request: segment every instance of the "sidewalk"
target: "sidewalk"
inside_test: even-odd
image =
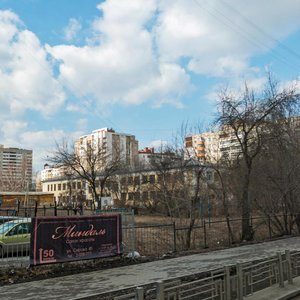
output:
[[[13,299],[25,300],[42,299],[65,299],[63,300],[73,299],[124,288],[141,285],[180,276],[188,275],[211,269],[219,268],[224,266],[261,258],[265,258],[286,250],[300,250],[300,237],[295,237],[275,241],[238,247],[222,250],[163,260],[117,268],[96,271],[43,280],[5,286],[0,288],[0,298],[8,300]],[[260,292],[246,298],[251,300],[258,299],[264,299],[273,300],[282,298],[275,298],[280,295],[275,286],[268,291],[274,296],[267,295],[267,298],[258,298]],[[291,288],[297,288],[298,284],[295,279],[295,284],[291,286],[286,285],[286,289]]]

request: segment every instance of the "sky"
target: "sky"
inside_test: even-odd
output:
[[[0,144],[33,150],[34,171],[42,170],[46,158],[55,148],[55,143],[67,138],[71,141],[96,129],[110,126],[117,131],[135,135],[141,149],[147,146],[158,146],[162,143],[171,142],[183,123],[200,124],[205,131],[216,117],[216,106],[219,90],[226,86],[234,90],[240,90],[246,82],[252,89],[260,89],[266,84],[268,70],[282,83],[287,84],[298,80],[300,69],[300,0],[104,0],[0,0]]]

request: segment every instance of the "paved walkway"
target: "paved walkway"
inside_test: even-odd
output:
[[[204,253],[164,260],[123,267],[96,271],[43,280],[5,286],[0,288],[0,299],[10,300],[11,299],[29,300],[38,299],[65,299],[63,300],[73,299],[113,290],[136,286],[180,276],[196,273],[210,269],[214,269],[228,265],[260,258],[265,258],[275,254],[279,251],[283,252],[287,249],[292,250],[300,250],[300,237],[295,237],[269,242],[244,246]],[[280,298],[260,298],[276,300]],[[296,282],[293,288],[297,288]],[[260,299],[256,297],[252,299]]]

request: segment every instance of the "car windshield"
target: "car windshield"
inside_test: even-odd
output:
[[[14,227],[16,223],[12,222],[6,222],[8,223],[4,223],[0,225],[0,234],[4,234],[5,233],[13,227]]]

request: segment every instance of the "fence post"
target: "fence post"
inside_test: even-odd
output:
[[[284,276],[283,271],[282,256],[280,252],[277,253],[278,262],[279,278],[279,287],[284,287]]]
[[[228,246],[230,247],[232,243],[231,240],[231,236],[230,232],[231,228],[230,230],[231,227],[230,220],[228,216],[226,216],[226,222],[228,234]]]
[[[268,216],[268,223],[269,235],[269,239],[272,239],[271,222],[271,218],[272,217]]]
[[[285,250],[285,254],[287,266],[287,271],[288,283],[291,284],[293,283],[292,270],[292,265],[290,252],[289,250]]]
[[[17,200],[17,213],[19,216],[20,208],[20,200]]]
[[[177,251],[176,242],[176,225],[174,220],[173,225],[173,252],[176,252]]]
[[[142,287],[137,287],[136,290],[136,297],[134,297],[138,300],[144,300],[144,288]]]
[[[242,300],[243,298],[243,276],[242,267],[240,263],[237,263],[236,267],[237,281],[237,298],[238,300]]]
[[[45,205],[43,205],[44,215],[45,217],[46,215],[46,209]]]
[[[163,281],[158,281],[157,284],[157,300],[164,300],[164,285]]]
[[[36,200],[35,202],[35,208],[34,215],[36,218],[38,209],[38,204]]]
[[[230,268],[229,266],[225,266],[224,268],[225,276],[225,300],[231,300],[231,292],[230,275]]]
[[[206,231],[206,223],[204,218],[203,222],[203,226],[204,236],[204,248],[207,248],[207,237],[206,234],[207,236]]]
[[[57,204],[55,200],[54,203],[54,216],[57,216]]]

